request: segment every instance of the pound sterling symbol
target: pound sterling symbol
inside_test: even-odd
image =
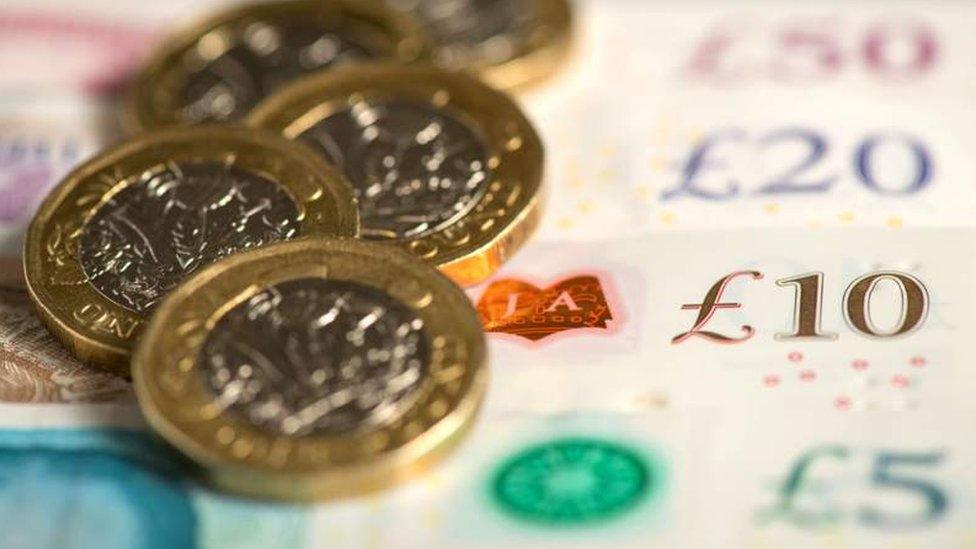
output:
[[[675,336],[671,341],[672,344],[679,344],[693,336],[698,336],[717,343],[728,344],[741,343],[751,338],[755,332],[754,328],[745,324],[741,328],[744,333],[742,337],[732,337],[702,329],[708,322],[718,309],[734,309],[741,308],[741,303],[726,303],[720,302],[724,291],[733,279],[742,276],[750,276],[755,280],[763,279],[763,274],[757,271],[739,271],[730,274],[717,281],[711,288],[705,297],[704,302],[700,304],[683,304],[681,310],[700,310],[699,314],[692,328],[688,331]]]

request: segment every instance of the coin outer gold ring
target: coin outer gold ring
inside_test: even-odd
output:
[[[178,94],[186,77],[186,68],[181,66],[186,55],[196,49],[201,51],[208,37],[213,37],[215,42],[233,30],[258,21],[282,18],[294,18],[304,23],[316,20],[342,25],[343,30],[358,34],[359,38],[384,56],[398,62],[407,63],[423,58],[428,50],[427,34],[412,18],[387,7],[377,0],[291,0],[287,1],[255,3],[227,9],[187,25],[169,36],[149,59],[140,72],[129,94],[122,124],[131,134],[185,123],[178,116]]]
[[[292,139],[325,118],[362,100],[407,99],[430,104],[470,123],[481,136],[488,154],[491,177],[487,189],[466,213],[450,225],[420,236],[398,241],[390,241],[441,270],[460,285],[474,285],[488,277],[520,248],[538,225],[544,197],[543,186],[544,149],[540,139],[532,125],[514,102],[506,95],[489,87],[470,75],[417,65],[399,66],[386,63],[371,63],[339,68],[307,77],[273,95],[257,106],[246,120],[247,124],[277,131]]]
[[[352,236],[358,235],[358,213],[351,190],[344,178],[310,149],[273,133],[244,127],[203,125],[190,128],[164,130],[132,140],[92,158],[66,176],[44,201],[28,228],[24,254],[24,267],[28,290],[41,319],[61,342],[80,360],[101,365],[118,374],[128,376],[131,350],[146,321],[145,315],[129,310],[106,297],[90,284],[78,258],[78,240],[86,223],[106,201],[135,181],[144,173],[172,162],[210,161],[228,163],[260,175],[280,185],[296,203],[301,226],[300,235]]]
[[[464,292],[443,275],[401,250],[373,242],[351,239],[308,238],[267,246],[230,257],[203,270],[167,296],[152,319],[133,358],[133,378],[136,395],[148,422],[161,436],[200,465],[212,482],[226,490],[257,497],[285,500],[317,500],[369,492],[405,480],[432,464],[456,443],[475,417],[487,387],[486,345],[477,313]],[[427,376],[402,413],[388,422],[344,434],[281,436],[256,427],[242,416],[222,410],[199,368],[199,356],[209,333],[226,312],[269,286],[306,277],[351,281],[379,289],[411,309],[423,321],[430,351]]]
[[[572,51],[574,32],[572,11],[568,0],[534,0],[539,14],[539,23],[530,32],[527,45],[516,55],[499,63],[486,62],[467,68],[494,87],[514,92],[526,91],[552,77],[565,65]],[[433,50],[433,57],[438,56],[436,43]]]

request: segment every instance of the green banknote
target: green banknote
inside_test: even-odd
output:
[[[476,424],[473,434],[443,466],[418,480],[376,495],[306,506],[264,503],[222,495],[201,484],[189,463],[139,429],[89,426],[0,429],[0,512],[4,547],[58,548],[283,547],[436,547],[558,544],[583,547],[649,544],[672,547],[689,515],[681,511],[699,491],[676,476],[677,471],[703,462],[710,440],[708,424],[693,426],[682,416],[657,411],[638,414],[586,413],[484,416]]]

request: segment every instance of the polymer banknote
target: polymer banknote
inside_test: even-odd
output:
[[[949,406],[937,406],[910,413],[825,414],[812,409],[779,414],[741,408],[728,414],[716,425],[717,439],[714,444],[722,453],[722,460],[712,460],[701,473],[711,492],[699,512],[709,516],[709,529],[699,541],[700,546],[719,547],[730,545],[752,547],[972,547],[976,539],[972,524],[974,486],[972,445],[964,419],[972,412]]]
[[[61,405],[56,411],[42,405],[3,405],[4,428],[0,429],[1,505],[5,547],[142,547],[419,547],[785,547],[963,547],[972,546],[973,458],[964,421],[946,422],[968,413],[948,406],[910,412],[880,411],[848,414],[810,409],[777,413],[758,407],[648,410],[625,412],[579,410],[563,413],[483,413],[468,439],[439,468],[413,482],[370,496],[299,507],[224,496],[195,480],[194,472],[179,456],[147,435],[133,419],[129,405]]]
[[[60,413],[40,405],[0,406],[5,413],[0,432],[0,524],[4,528],[3,547],[133,548],[208,547],[453,547],[542,546],[613,547],[626,546],[675,547],[693,528],[705,489],[696,478],[677,474],[681,469],[703,470],[711,437],[706,414],[678,415],[660,411],[626,414],[604,412],[557,414],[510,414],[481,416],[468,440],[439,469],[417,481],[376,495],[312,506],[275,504],[228,497],[194,480],[193,470],[174,452],[147,435],[132,418],[130,406],[102,404],[73,410],[78,405],[62,405]]]
[[[550,87],[529,95],[524,101],[545,135],[550,150],[549,176],[558,186],[539,237],[552,240],[605,238],[687,230],[783,227],[971,226],[972,195],[966,191],[974,169],[965,148],[973,138],[973,112],[967,100],[976,86],[976,77],[966,60],[976,44],[967,27],[975,6],[955,2],[853,2],[785,3],[755,2],[622,2],[581,4],[581,42],[574,67]]]
[[[302,508],[234,500],[192,484],[180,458],[139,429],[81,426],[41,428],[36,425],[31,429],[0,429],[0,462],[4,463],[0,475],[0,522],[5,530],[1,546],[15,548],[46,547],[73,548],[94,547],[119,548],[218,547],[280,547],[303,546],[308,513]],[[112,415],[102,415],[97,421],[109,421]]]
[[[471,290],[489,334],[496,377],[493,388],[506,396],[489,402],[549,412],[580,408],[630,410],[667,405],[763,406],[771,410],[812,408],[827,411],[909,410],[947,402],[968,407],[973,384],[967,335],[976,327],[970,285],[976,261],[965,249],[976,234],[970,229],[842,229],[772,231],[689,232],[591,243],[537,242],[482,287]]]
[[[965,335],[972,330],[973,295],[968,289],[976,261],[959,253],[975,235],[968,229],[902,229],[895,240],[884,230],[824,231],[726,232],[720,247],[708,232],[603,242],[599,244],[541,242],[472,294],[489,334],[493,380],[481,418],[453,457],[419,481],[372,496],[309,507],[281,507],[224,497],[195,482],[190,466],[152,449],[142,459],[118,447],[148,448],[144,429],[122,379],[93,403],[7,403],[1,406],[0,454],[11,455],[9,519],[23,537],[52,547],[64,546],[46,498],[75,494],[56,510],[86,525],[97,513],[74,501],[109,492],[100,508],[117,510],[128,521],[122,533],[140,532],[141,514],[172,513],[175,522],[142,542],[146,548],[176,535],[190,536],[203,548],[237,541],[233,522],[258,520],[270,530],[248,531],[247,543],[279,537],[296,546],[384,546],[397,540],[409,546],[632,546],[757,547],[790,545],[835,546],[963,546],[972,539],[973,480],[968,469],[970,446],[965,420],[972,411],[973,380]],[[173,507],[157,510],[132,502],[168,500],[166,496],[140,498],[103,484],[117,482],[140,490],[174,492]],[[53,462],[74,460],[75,451],[98,456],[64,472]],[[117,473],[104,473],[98,460],[125,461]],[[121,534],[111,542],[128,547],[135,542]]]
[[[817,6],[760,2],[578,1],[575,6],[580,23],[574,57],[557,78],[519,97],[542,134],[548,150],[547,178],[553,188],[538,238],[549,240],[593,240],[679,231],[733,228],[971,226],[975,199],[965,183],[975,177],[967,145],[976,136],[969,101],[976,83],[968,58],[976,43],[968,29],[976,8],[963,2],[879,2],[821,2]],[[14,198],[0,212],[0,256],[14,266],[20,253],[23,228],[41,196],[70,168],[106,144],[119,139],[118,102],[133,71],[172,25],[231,2],[172,2],[148,4],[120,0],[37,2],[10,0],[0,9],[0,61],[0,161],[3,189]]]

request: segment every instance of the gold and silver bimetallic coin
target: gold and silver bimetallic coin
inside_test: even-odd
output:
[[[479,318],[464,292],[444,276],[402,250],[362,240],[310,238],[273,245],[235,255],[200,272],[166,297],[148,326],[133,358],[134,389],[148,423],[165,439],[196,462],[216,485],[237,493],[284,500],[312,500],[362,493],[390,486],[424,469],[458,441],[476,414],[487,385],[486,348]]]
[[[394,243],[440,268],[462,286],[480,282],[494,271],[520,247],[538,223],[542,198],[543,148],[536,131],[510,98],[467,74],[417,66],[396,66],[388,64],[358,64],[306,78],[280,91],[258,106],[247,119],[247,123],[281,132],[287,137],[308,143],[346,175],[359,202],[362,237]]]
[[[274,90],[302,75],[356,60],[378,58],[409,62],[416,60],[426,50],[424,34],[412,19],[375,0],[292,0],[247,5],[230,9],[184,29],[167,40],[142,71],[133,90],[127,122],[132,131],[149,130],[176,124],[239,120],[252,107]]]
[[[41,205],[28,230],[24,255],[27,286],[43,321],[77,358],[103,365],[128,376],[128,357],[146,319],[163,295],[200,267],[243,249],[308,235],[356,236],[359,218],[351,191],[341,175],[308,148],[269,132],[240,127],[203,126],[165,130],[124,143],[91,159],[69,174]]]
[[[572,37],[572,17],[568,0],[386,0],[388,5],[414,16],[424,27],[432,42],[432,61],[440,67],[457,70],[471,70],[494,86],[503,89],[525,88],[550,76],[563,64],[571,49]]]

